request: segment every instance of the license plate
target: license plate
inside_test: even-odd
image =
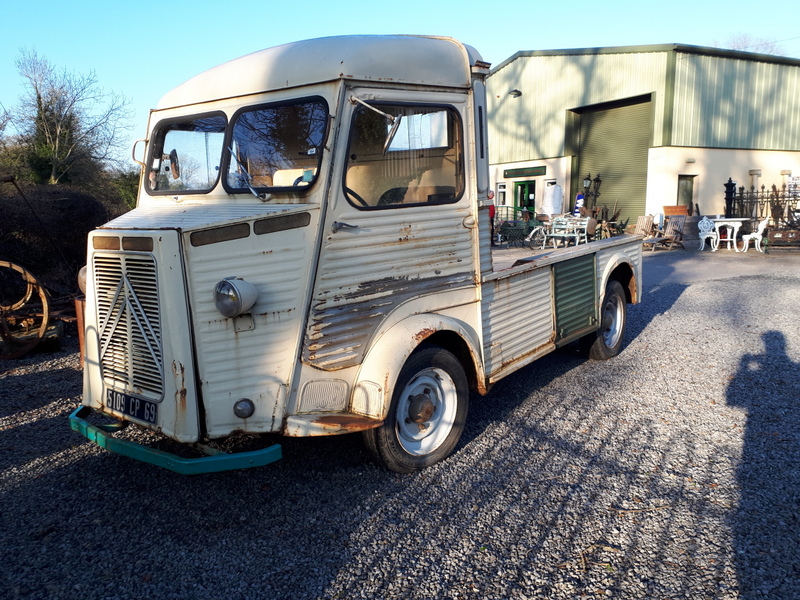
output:
[[[106,407],[111,410],[119,412],[138,420],[153,424],[157,424],[157,413],[158,405],[153,402],[110,389],[106,389]]]

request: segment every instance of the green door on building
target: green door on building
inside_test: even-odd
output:
[[[536,182],[534,181],[515,182],[514,205],[515,209],[520,210],[527,208],[533,218],[536,213],[535,205],[536,195]],[[517,212],[517,217],[520,217]]]

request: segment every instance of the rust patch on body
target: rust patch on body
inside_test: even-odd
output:
[[[186,402],[187,392],[185,386],[185,368],[183,364],[173,361],[172,367],[173,375],[177,378],[180,373],[180,383],[175,393],[175,396],[179,411],[184,412],[186,409]]]
[[[436,333],[436,330],[432,328],[425,328],[416,333],[414,337],[414,340],[417,345],[432,335]]]
[[[370,429],[383,425],[383,420],[378,420],[367,417],[345,414],[347,415],[335,415],[321,416],[313,421],[314,424],[319,425],[332,433],[337,432],[343,433],[364,431]]]

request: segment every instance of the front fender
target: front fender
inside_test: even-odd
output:
[[[425,340],[441,332],[450,332],[456,335],[468,350],[479,382],[483,380],[483,371],[478,342],[464,325],[458,320],[440,315],[426,314],[413,316],[397,323],[378,337],[367,353],[358,374],[352,400],[351,407],[353,412],[377,419],[384,419],[389,409],[394,385],[406,360]],[[453,352],[463,357],[463,352]],[[442,345],[446,349],[455,350]],[[465,364],[465,370],[470,371]]]

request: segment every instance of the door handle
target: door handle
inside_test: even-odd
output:
[[[334,221],[331,227],[332,233],[336,233],[343,229],[357,229],[358,227],[357,225],[353,225],[342,222]]]

